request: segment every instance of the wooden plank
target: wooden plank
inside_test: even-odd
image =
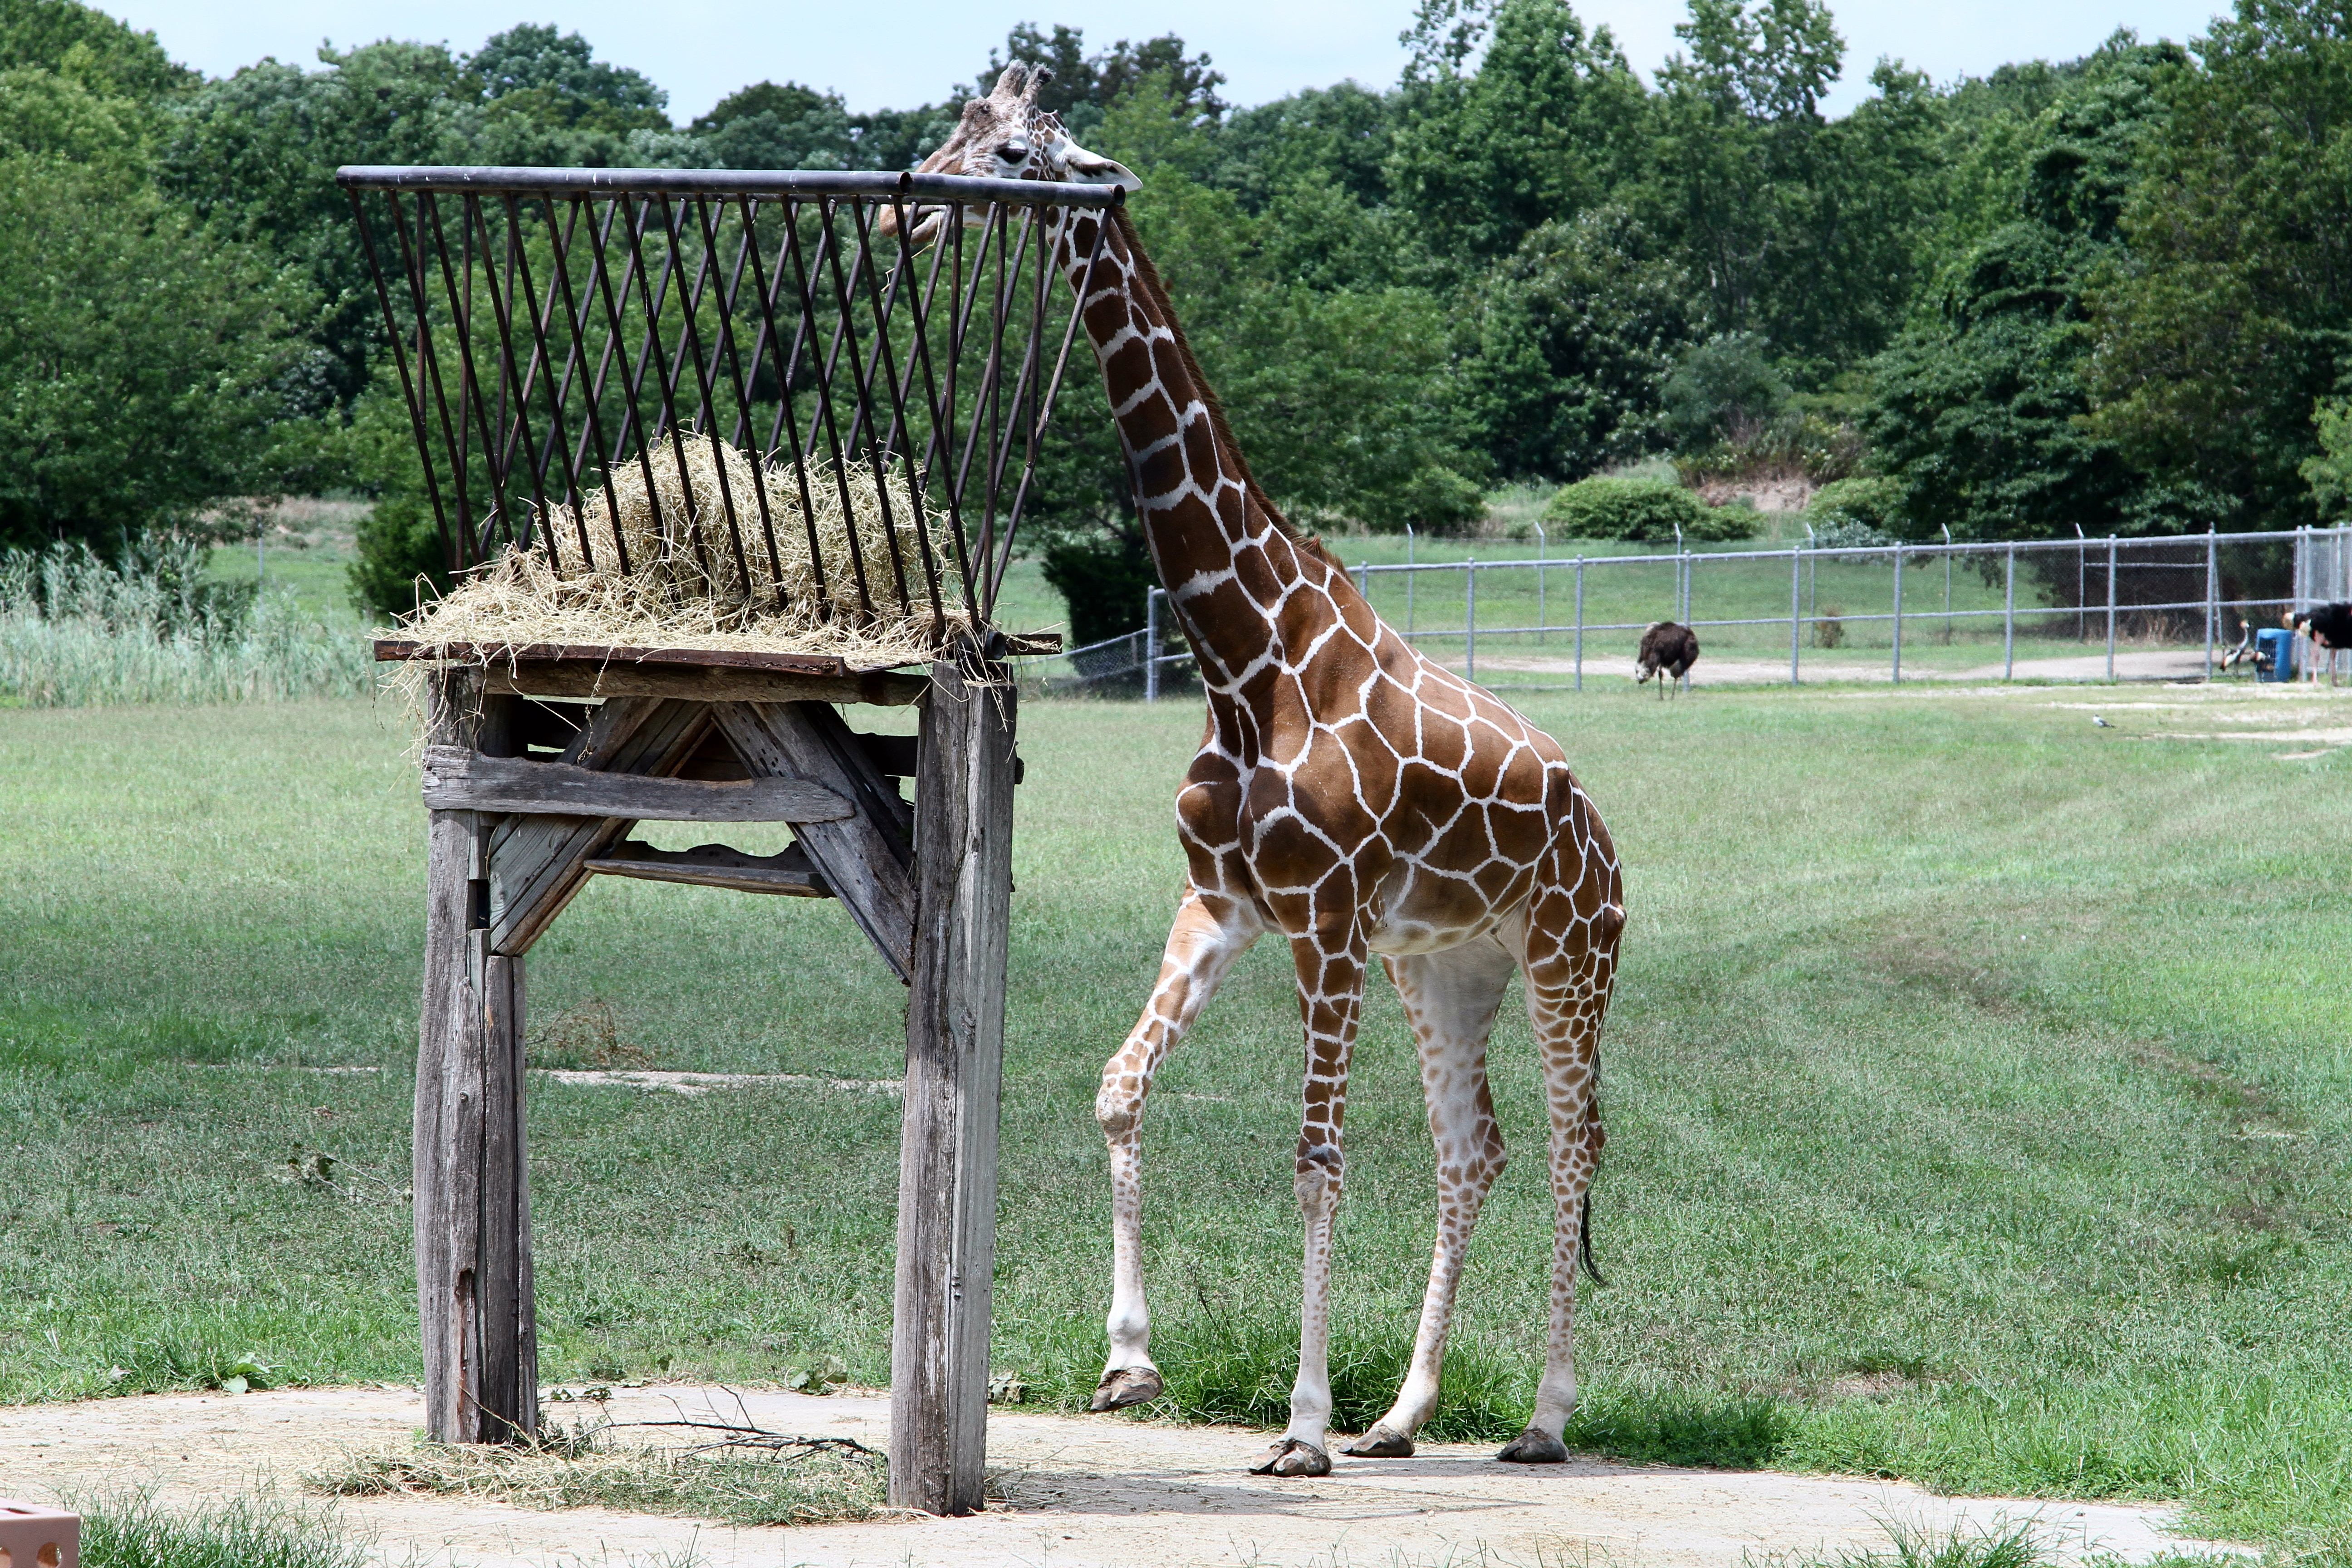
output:
[[[919,700],[926,687],[921,677],[879,672],[821,676],[719,667],[702,668],[561,661],[500,661],[488,668],[489,690],[562,699],[647,696],[705,701],[824,701],[900,707]]]
[[[754,775],[791,773],[824,785],[851,801],[856,810],[845,819],[795,825],[795,836],[818,872],[901,980],[908,977],[915,905],[908,868],[913,853],[908,835],[912,814],[828,705],[730,703],[714,706],[711,715]]]
[[[1011,879],[1015,692],[1011,684],[970,683],[953,665],[940,664],[926,703],[916,805],[916,917],[908,1016],[893,1336],[889,1497],[892,1505],[941,1514],[973,1512],[982,1507],[999,1118]]]
[[[488,757],[467,747],[426,746],[423,757],[423,798],[432,809],[703,822],[805,822],[839,820],[850,815],[851,804],[837,793],[803,778],[770,774],[738,782],[704,782],[608,773],[557,762]]]
[[[452,1442],[511,1441],[532,1434],[537,1415],[536,1350],[526,1155],[523,1141],[523,975],[520,962],[491,956],[479,919],[487,902],[488,820],[471,811],[435,810],[428,816],[425,966],[414,1128],[413,1212],[428,1432]],[[504,749],[515,744],[510,700],[484,694],[478,671],[454,668],[438,672],[428,689],[428,737],[437,744]]]
[[[795,844],[773,856],[755,857],[719,844],[703,845],[685,851],[666,851],[632,840],[583,863],[591,873],[794,897],[828,898],[834,896],[801,846]]]
[[[524,952],[589,879],[582,862],[628,836],[634,819],[532,815],[505,817],[489,845],[490,945],[494,952],[514,956]],[[632,698],[605,702],[563,762],[607,772],[667,776],[692,753],[707,728],[709,710],[695,703]]]

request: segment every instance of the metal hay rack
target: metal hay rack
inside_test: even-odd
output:
[[[1049,234],[1055,208],[1113,205],[1117,189],[910,174],[353,166],[338,170],[367,253],[447,566],[464,573],[570,521],[579,565],[624,576],[647,569],[615,534],[599,544],[577,521],[601,502],[616,516],[615,478],[636,468],[666,546],[694,554],[751,607],[790,610],[780,556],[803,547],[819,591],[804,613],[880,620],[990,627],[1033,481],[1038,449],[1077,331],[1076,300],[1055,303]],[[877,484],[881,538],[821,541],[814,518],[835,489],[845,518],[856,467],[904,482]],[[684,517],[664,516],[651,463],[667,447],[688,498]],[[692,443],[710,443],[719,495],[696,496],[688,461]],[[901,239],[926,211],[947,216],[939,241],[920,248]],[[722,446],[753,455],[751,494],[730,480]]]

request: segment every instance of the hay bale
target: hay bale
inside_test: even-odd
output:
[[[549,642],[838,654],[871,666],[925,660],[970,619],[963,610],[950,520],[918,504],[910,467],[892,464],[878,478],[870,463],[807,457],[808,510],[791,460],[771,463],[704,433],[657,434],[642,454],[614,465],[608,479],[588,489],[582,506],[554,505],[541,517],[531,549],[512,550],[404,622],[404,629],[424,642],[507,647]],[[925,565],[926,542],[941,577],[940,610],[933,614]],[[852,537],[863,560],[872,613],[868,615],[852,563]],[[740,529],[740,561],[726,521],[730,501]],[[757,499],[763,488],[773,534],[772,555]],[[909,604],[898,599],[901,570]]]

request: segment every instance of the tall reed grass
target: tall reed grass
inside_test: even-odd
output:
[[[131,546],[110,563],[80,542],[60,542],[43,552],[0,551],[0,705],[68,707],[162,702],[203,703],[280,700],[319,695],[360,695],[371,689],[372,663],[366,640],[356,622],[335,626],[300,612],[284,596],[257,595],[253,586],[205,581],[204,546],[189,541],[160,540]]]

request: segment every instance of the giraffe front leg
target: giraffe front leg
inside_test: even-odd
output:
[[[1299,1366],[1290,1401],[1291,1419],[1284,1434],[1251,1472],[1293,1478],[1328,1475],[1328,1430],[1332,1406],[1329,1375],[1329,1286],[1336,1215],[1345,1180],[1342,1140],[1348,1067],[1360,1012],[1367,952],[1362,938],[1350,922],[1343,931],[1292,939],[1306,1037],[1304,1112],[1296,1161],[1295,1189],[1305,1223]]]
[[[1487,1081],[1486,1055],[1493,1022],[1517,961],[1500,941],[1490,935],[1444,952],[1389,959],[1386,966],[1400,994],[1418,1045],[1426,1112],[1436,1156],[1439,1214],[1429,1278],[1409,1372],[1390,1411],[1344,1451],[1360,1458],[1406,1458],[1414,1452],[1413,1435],[1434,1415],[1440,1397],[1442,1369],[1464,1255],[1486,1195],[1507,1161]]]
[[[1148,1352],[1149,1318],[1142,1268],[1140,1237],[1141,1194],[1139,1119],[1154,1077],[1164,1058],[1179,1043],[1235,961],[1263,931],[1254,911],[1234,900],[1188,889],[1169,935],[1158,984],[1132,1032],[1105,1068],[1095,1110],[1108,1143],[1112,1189],[1114,1276],[1112,1304],[1107,1321],[1110,1353],[1089,1408],[1100,1411],[1147,1402],[1161,1393],[1163,1380]]]

